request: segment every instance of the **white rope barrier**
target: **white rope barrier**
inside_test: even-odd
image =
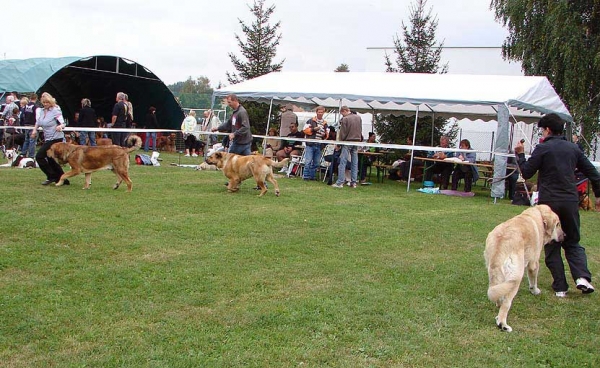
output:
[[[429,151],[442,152],[468,152],[486,154],[493,154],[499,156],[512,157],[512,155],[490,151],[480,150],[468,150],[456,148],[447,148],[428,146],[420,146],[396,144],[374,143],[347,141],[338,141],[320,140],[319,143],[375,148],[387,150]],[[150,129],[114,128],[71,127],[67,126],[63,128],[63,132],[78,132],[82,131],[101,132],[152,133],[177,133],[182,130],[168,129]],[[304,138],[273,136],[259,135],[253,135],[253,138],[260,139],[272,139],[284,141],[303,142],[315,143],[317,140]],[[203,136],[211,135],[222,136],[227,136],[231,133],[225,133],[205,131],[194,131],[191,133]],[[0,126],[0,128],[5,130],[11,128],[22,130],[32,130],[34,126]]]

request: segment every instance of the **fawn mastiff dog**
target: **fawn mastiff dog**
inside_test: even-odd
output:
[[[239,186],[241,182],[253,176],[257,184],[261,189],[259,196],[263,196],[267,191],[265,180],[267,180],[274,185],[276,197],[280,195],[278,184],[273,175],[272,167],[281,168],[288,162],[287,158],[279,162],[274,161],[261,155],[253,155],[243,156],[235,154],[223,152],[216,152],[206,158],[206,163],[213,165],[222,170],[225,176],[229,179],[228,188],[228,192],[235,192],[239,190]]]
[[[123,181],[126,181],[129,193],[132,189],[132,182],[129,177],[128,173],[130,157],[129,159],[129,153],[141,147],[142,143],[142,139],[136,135],[132,135],[127,139],[128,144],[133,145],[129,149],[115,145],[101,146],[92,147],[88,146],[75,145],[67,143],[54,143],[47,152],[48,157],[54,158],[62,165],[67,163],[72,167],[70,171],[64,173],[55,185],[59,186],[63,185],[65,179],[75,176],[83,172],[85,175],[85,185],[82,189],[89,189],[91,182],[91,174],[112,164],[113,171],[117,177],[117,181],[112,189],[117,189]]]
[[[544,245],[552,241],[562,241],[564,236],[558,216],[546,205],[538,205],[527,209],[520,214],[495,227],[488,235],[484,254],[489,277],[488,298],[499,307],[499,312],[496,318],[496,324],[501,330],[511,332],[512,328],[507,324],[507,316],[513,300],[517,293],[526,268],[529,282],[529,290],[534,296],[542,293],[537,285],[540,254]]]
[[[176,133],[172,133],[167,136],[163,135],[157,138],[157,150],[165,151],[170,152],[175,152],[176,150]]]

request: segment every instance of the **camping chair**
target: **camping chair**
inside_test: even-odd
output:
[[[288,165],[288,170],[286,174],[288,178],[293,176],[297,177],[301,177],[305,161],[305,151],[300,155],[291,155],[289,164]]]

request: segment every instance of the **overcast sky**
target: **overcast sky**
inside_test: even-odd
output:
[[[0,58],[5,59],[21,59],[39,57],[110,55],[121,56],[135,61],[152,71],[167,84],[201,76],[207,76],[214,88],[220,81],[227,85],[225,72],[235,72],[228,56],[229,51],[241,56],[233,34],[243,35],[238,19],[249,25],[255,20],[248,7],[252,0],[182,0],[170,2],[151,0],[99,0],[95,1],[73,0],[41,1],[29,0],[21,7],[16,7],[10,16],[3,16],[3,30],[13,30],[9,38],[5,32],[0,42]],[[393,37],[401,32],[401,22],[408,23],[410,0],[267,0],[266,5],[275,4],[276,8],[269,24],[280,22],[281,43],[277,49],[276,63],[285,58],[283,71],[332,71],[342,63],[348,64],[351,71],[366,71],[367,47],[393,46]],[[488,0],[429,0],[427,4],[438,18],[437,39],[447,46],[500,46],[508,33],[494,19]]]

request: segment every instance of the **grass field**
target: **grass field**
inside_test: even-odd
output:
[[[162,167],[132,166],[133,193],[111,189],[115,177],[109,170],[93,174],[92,190],[82,191],[84,176],[73,177],[70,187],[42,187],[43,174],[38,170],[0,169],[4,195],[0,220],[0,367],[443,367],[600,367],[600,293],[583,296],[572,285],[567,299],[557,299],[550,288],[551,278],[545,265],[540,271],[541,296],[530,295],[524,281],[507,320],[515,332],[503,333],[494,326],[496,308],[487,298],[487,274],[482,256],[486,234],[498,224],[526,208],[510,205],[506,199],[493,204],[488,190],[477,186],[475,198],[463,198],[423,194],[393,181],[350,189],[332,189],[322,183],[280,178],[281,197],[275,197],[272,189],[260,199],[249,180],[239,193],[227,194],[223,174],[169,166],[169,162],[194,163],[194,159],[162,154]],[[586,248],[592,274],[600,274],[600,213],[582,212],[582,243]]]

